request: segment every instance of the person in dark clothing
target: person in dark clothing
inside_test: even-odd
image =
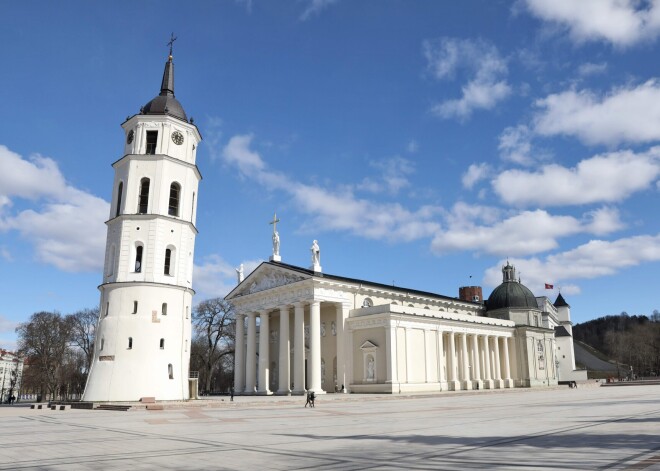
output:
[[[234,389],[233,385],[230,389],[230,401],[233,401],[234,399]]]
[[[314,391],[311,391],[310,396],[310,407],[315,407],[315,395]]]

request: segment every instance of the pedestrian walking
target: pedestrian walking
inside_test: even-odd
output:
[[[314,408],[315,406],[315,395],[314,391],[311,391],[310,396],[310,407]]]
[[[234,386],[230,387],[230,401],[233,401],[234,399],[234,387],[232,387]]]
[[[308,391],[306,395],[306,398],[305,409],[309,404],[311,408],[312,406],[311,396],[312,392],[310,391]]]

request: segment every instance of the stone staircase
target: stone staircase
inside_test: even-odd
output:
[[[97,410],[116,411],[124,411],[124,412],[129,410],[133,407],[131,405],[109,404],[100,404],[93,409]]]

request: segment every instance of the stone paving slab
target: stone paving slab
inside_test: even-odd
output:
[[[215,398],[215,407],[184,407],[157,411],[35,410],[17,406],[0,408],[0,429],[4,432],[0,455],[0,470],[116,470],[315,469],[330,470],[363,469],[639,469],[660,471],[660,386],[641,386],[625,388],[557,388],[541,390],[519,389],[484,393],[444,394],[430,396],[334,395],[318,396],[316,409],[304,408],[303,397],[236,397],[234,403]]]

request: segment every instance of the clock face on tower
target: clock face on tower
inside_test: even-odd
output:
[[[133,142],[134,138],[134,131],[132,130],[130,130],[127,137],[127,144],[131,144]]]
[[[179,145],[183,144],[184,140],[184,137],[182,133],[178,131],[174,131],[171,136],[173,142],[177,145]]]

